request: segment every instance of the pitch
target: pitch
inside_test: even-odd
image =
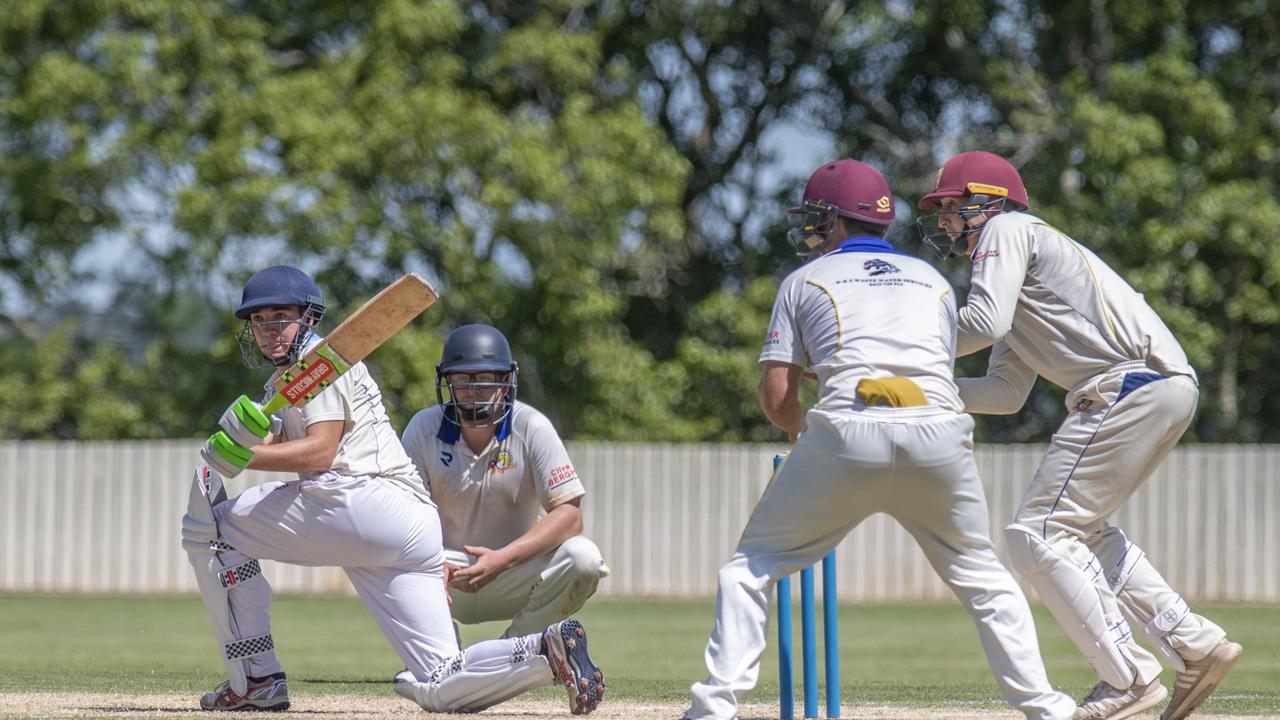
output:
[[[0,606],[0,717],[194,717],[198,695],[220,683],[224,671],[199,601],[195,597],[159,598],[2,596]],[[845,718],[919,720],[1018,717],[999,698],[968,618],[958,605],[845,605],[840,608],[840,656]],[[388,684],[400,663],[355,598],[285,598],[274,601],[275,634],[295,702],[290,717],[423,717],[421,709],[392,695]],[[711,601],[601,600],[590,602],[580,615],[591,634],[592,651],[607,672],[608,692],[598,717],[674,720],[685,707],[689,683],[702,674],[702,650],[712,619]],[[1211,608],[1227,629],[1245,643],[1245,653],[1236,669],[1197,715],[1225,718],[1280,718],[1280,606],[1223,605]],[[1048,670],[1055,685],[1078,698],[1092,684],[1088,670],[1042,607],[1034,608]],[[567,704],[559,688],[548,688],[483,713],[492,718],[567,717]],[[777,717],[776,654],[771,646],[762,665],[760,687],[749,697],[746,718]],[[462,628],[465,643],[496,635],[502,629],[491,624]]]

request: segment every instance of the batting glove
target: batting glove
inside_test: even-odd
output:
[[[271,420],[262,410],[260,406],[245,395],[241,395],[224,412],[219,422],[228,437],[242,448],[250,448],[260,443],[266,436],[271,428]]]
[[[232,478],[242,472],[252,459],[254,455],[253,451],[238,444],[226,432],[220,431],[210,437],[200,452],[201,456],[210,468],[226,478]]]

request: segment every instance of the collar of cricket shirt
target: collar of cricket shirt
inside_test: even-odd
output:
[[[446,444],[452,445],[457,443],[461,436],[461,427],[457,421],[456,408],[452,402],[445,405],[440,426],[437,435],[438,440]],[[510,436],[515,409],[514,405],[498,426],[495,436],[496,440],[500,442],[505,440]]]
[[[841,253],[858,252],[888,253],[906,255],[903,251],[897,249],[884,239],[870,236],[853,236],[843,241],[829,254],[833,255]]]

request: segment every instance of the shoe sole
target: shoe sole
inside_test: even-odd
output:
[[[565,650],[565,659],[573,676],[572,680],[564,685],[569,694],[571,713],[575,715],[585,715],[595,710],[603,697],[605,687],[601,670],[590,657],[585,630],[577,620],[569,619],[560,624],[560,638]]]
[[[230,708],[201,708],[207,712],[282,712],[290,709],[290,702],[287,700],[279,703],[263,706],[246,703],[236,707]]]
[[[1107,717],[1106,720],[1122,720],[1143,712],[1165,701],[1169,696],[1169,690],[1162,685],[1160,685],[1157,692],[1151,693],[1137,701],[1135,704],[1123,709],[1121,713],[1113,715]]]
[[[1193,688],[1179,708],[1169,707],[1159,720],[1181,720],[1191,714],[1216,688],[1237,662],[1241,654],[1242,648],[1238,643],[1229,643],[1226,655],[1218,660],[1206,670],[1205,674]]]

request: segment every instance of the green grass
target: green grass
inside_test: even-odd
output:
[[[5,596],[0,597],[0,691],[126,691],[144,693],[199,693],[211,688],[224,678],[213,638],[197,597],[157,598]],[[875,703],[929,706],[956,704],[1003,707],[970,620],[958,604],[931,605],[845,605],[840,608],[840,667],[845,703]],[[703,651],[714,613],[710,601],[603,600],[589,603],[580,615],[589,630],[592,653],[607,672],[611,698],[653,701],[682,701],[691,682],[704,676]],[[277,598],[273,608],[274,634],[295,694],[387,694],[387,682],[401,666],[359,601],[353,598]],[[1201,712],[1257,715],[1280,712],[1280,606],[1197,606],[1247,647],[1240,664]],[[1036,607],[1036,620],[1049,673],[1055,685],[1078,698],[1093,683],[1090,671],[1042,607]],[[771,639],[752,701],[769,702],[777,696],[776,650]],[[499,634],[504,626],[493,623],[462,629],[466,644]],[[558,699],[561,691],[550,687],[539,694]]]

